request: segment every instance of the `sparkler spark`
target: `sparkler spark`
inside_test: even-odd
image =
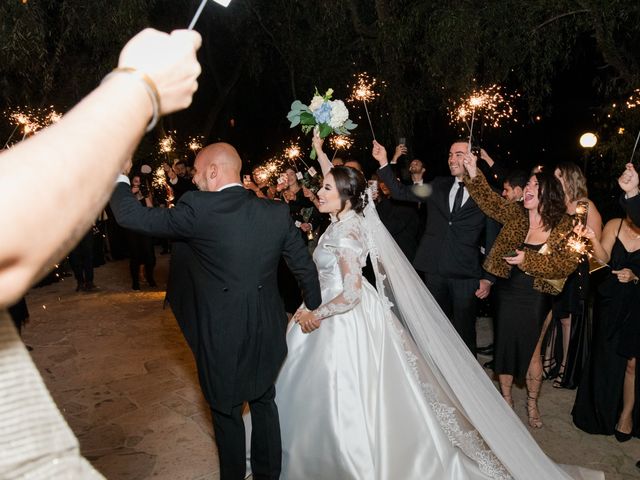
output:
[[[507,120],[517,121],[514,117],[515,110],[512,103],[521,94],[509,94],[500,85],[494,84],[485,89],[479,89],[472,91],[470,95],[465,98],[461,98],[450,107],[448,109],[451,124],[456,124],[462,121],[468,125],[469,119],[474,117],[474,114],[482,113],[482,121],[484,126],[497,128]]]
[[[46,108],[15,108],[8,112],[6,112],[9,122],[16,125],[5,144],[4,149],[8,146],[15,133],[20,129],[23,141],[28,136],[34,134],[39,130],[48,126],[58,121],[63,116],[56,111],[52,105]]]
[[[353,139],[348,136],[344,135],[335,135],[330,138],[330,143],[331,147],[335,150],[347,150],[351,148],[353,144]]]
[[[168,134],[167,134],[159,140],[159,149],[160,153],[168,154],[174,151],[175,145],[175,140],[170,131]]]
[[[378,97],[379,93],[375,91],[373,87],[377,84],[377,80],[373,77],[369,77],[368,73],[364,72],[353,76],[358,79],[352,88],[352,94],[348,101],[362,101],[374,141],[376,139],[367,105],[367,101],[371,101]],[[384,81],[380,83],[384,85]]]
[[[301,153],[300,147],[296,144],[292,143],[290,146],[285,149],[285,155],[288,159],[293,160],[294,160],[300,157]]]
[[[189,137],[188,148],[191,150],[195,153],[203,148],[202,141],[203,137],[202,136],[199,136],[195,137]]]
[[[380,95],[373,89],[377,83],[377,79],[370,76],[365,72],[355,75],[356,81],[352,88],[352,94],[349,100],[352,101],[364,101],[362,102],[372,101]]]
[[[152,179],[152,186],[156,189],[158,189],[165,188],[167,184],[166,179],[165,173],[163,168],[162,166],[157,168],[154,172]]]

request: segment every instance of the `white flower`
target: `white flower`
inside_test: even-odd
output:
[[[340,100],[330,101],[332,109],[331,110],[331,118],[329,124],[333,129],[340,128],[349,117],[349,113],[343,101]]]
[[[323,97],[315,94],[309,106],[309,109],[313,112],[319,108],[323,103],[324,102],[324,98]]]

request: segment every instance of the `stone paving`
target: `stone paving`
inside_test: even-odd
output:
[[[169,309],[163,309],[164,291],[144,287],[139,293],[130,290],[127,261],[109,262],[95,271],[99,292],[76,293],[73,279],[32,290],[27,297],[32,319],[23,332],[25,343],[34,347],[32,355],[51,393],[80,442],[82,453],[109,479],[134,480],[154,479],[179,480],[219,479],[218,464],[209,412],[200,392],[192,356]],[[628,480],[640,478],[640,471],[634,465],[640,457],[640,441],[634,439],[621,445],[611,437],[584,434],[573,426],[569,414],[576,392],[551,388],[551,384],[545,381],[540,402],[545,427],[532,433],[545,452],[557,462],[605,470],[607,480]],[[167,256],[158,256],[157,277],[159,285],[165,285],[168,260]],[[514,395],[518,416],[526,420],[524,390],[515,390]],[[479,345],[487,344],[491,337],[490,322],[480,321]]]

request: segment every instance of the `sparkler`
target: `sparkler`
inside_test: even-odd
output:
[[[590,249],[587,241],[581,237],[576,236],[572,236],[567,240],[566,247],[573,251],[580,257],[587,256],[588,258],[593,260],[602,266],[611,268],[610,265],[597,258]]]
[[[309,167],[303,159],[301,149],[298,144],[292,142],[289,146],[285,148],[284,155],[289,161],[290,159],[291,164],[295,166],[295,161],[300,160],[305,166],[308,171]]]
[[[159,166],[154,172],[152,179],[152,186],[157,189],[166,188],[167,183],[165,174],[163,166]]]
[[[57,122],[63,116],[56,111],[52,105],[47,108],[25,109],[14,109],[8,116],[9,121],[15,125],[3,148],[7,148],[11,140],[17,131],[21,128],[23,133],[22,140],[24,140],[27,136],[35,133],[39,130]]]
[[[190,137],[188,142],[187,145],[189,149],[195,153],[203,148],[202,141],[203,137],[202,136],[199,136],[195,137]]]
[[[170,131],[159,140],[159,149],[160,153],[168,154],[174,151],[175,145],[175,139]]]
[[[352,94],[350,98],[351,101],[362,101],[365,109],[366,114],[374,141],[376,139],[371,120],[367,105],[367,101],[371,101],[380,95],[372,89],[377,83],[376,79],[372,77],[370,78],[366,72],[358,74],[356,77],[357,81],[353,87]]]
[[[472,91],[468,97],[459,99],[452,107],[448,108],[452,124],[462,121],[469,127],[469,141],[471,144],[476,113],[483,112],[483,125],[489,127],[499,127],[503,121],[510,119],[517,123],[517,119],[513,117],[515,110],[511,103],[516,98],[520,96],[519,94],[507,94],[500,85],[494,84],[485,89],[479,89]],[[470,123],[466,122],[470,115],[471,117]]]
[[[194,27],[204,8],[208,0],[202,0],[197,10],[188,27],[188,30],[192,30]],[[212,0],[216,3],[225,7],[226,7],[230,4],[231,0]]]
[[[331,160],[333,162],[339,150],[342,149],[346,150],[350,149],[353,144],[353,140],[349,136],[343,135],[335,135],[330,138],[330,146],[334,149],[334,153]]]

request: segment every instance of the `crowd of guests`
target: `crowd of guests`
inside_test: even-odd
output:
[[[636,363],[640,342],[638,331],[640,317],[631,300],[640,292],[640,229],[627,215],[604,223],[596,205],[588,196],[586,177],[577,165],[565,161],[552,170],[509,170],[481,148],[470,155],[468,140],[453,141],[447,159],[450,175],[428,179],[425,161],[408,158],[406,145],[397,145],[390,160],[383,146],[375,142],[372,154],[379,167],[369,175],[369,185],[378,215],[472,352],[494,353],[489,365],[496,375],[505,401],[513,407],[512,384],[526,387],[528,423],[533,429],[544,426],[537,402],[545,379],[555,388],[579,388],[572,414],[576,425],[587,432],[614,435],[621,441],[640,436],[640,412]],[[243,178],[243,186],[262,198],[286,203],[303,240],[313,252],[318,238],[330,222],[328,216],[320,213],[316,192],[323,182],[320,175],[311,176],[291,164],[273,182],[257,168]],[[150,176],[137,172],[131,175],[131,190],[143,206],[171,208],[185,192],[195,189],[188,164],[180,160],[164,166],[166,182],[160,190],[152,188]],[[125,234],[133,289],[140,290],[140,268],[148,285],[154,288],[155,244],[163,241],[129,231]],[[278,268],[279,285],[287,313],[294,314],[301,301],[301,293],[284,260]],[[494,344],[479,350],[476,344],[476,318],[486,313],[487,304],[494,324]],[[360,162],[335,156],[332,163],[362,170]],[[78,285],[92,284],[92,277],[86,277]],[[164,242],[163,251],[171,247]]]
[[[480,148],[471,156],[467,139],[452,143],[448,156],[449,175],[427,179],[425,161],[406,158],[407,146],[398,144],[390,161],[383,146],[375,142],[372,154],[380,167],[370,175],[369,185],[379,216],[472,352],[477,353],[476,323],[481,301],[488,298],[494,325],[493,359],[491,363],[505,401],[513,407],[512,384],[523,385],[527,390],[526,410],[531,428],[544,426],[538,402],[544,379],[556,388],[579,388],[573,414],[575,425],[589,433],[614,434],[621,442],[640,435],[640,404],[636,401],[638,385],[635,362],[640,344],[638,333],[640,317],[629,300],[640,292],[640,228],[628,217],[610,220],[603,229],[601,215],[588,195],[586,177],[578,166],[566,161],[553,169],[509,170]],[[296,226],[311,249],[329,221],[320,214],[313,186],[304,184],[305,177],[293,166],[272,183],[259,175],[258,169],[244,179],[244,186],[262,197],[287,203]],[[287,311],[293,313],[299,303],[300,295],[283,262],[280,285]],[[359,162],[335,157],[333,163],[363,170]]]

